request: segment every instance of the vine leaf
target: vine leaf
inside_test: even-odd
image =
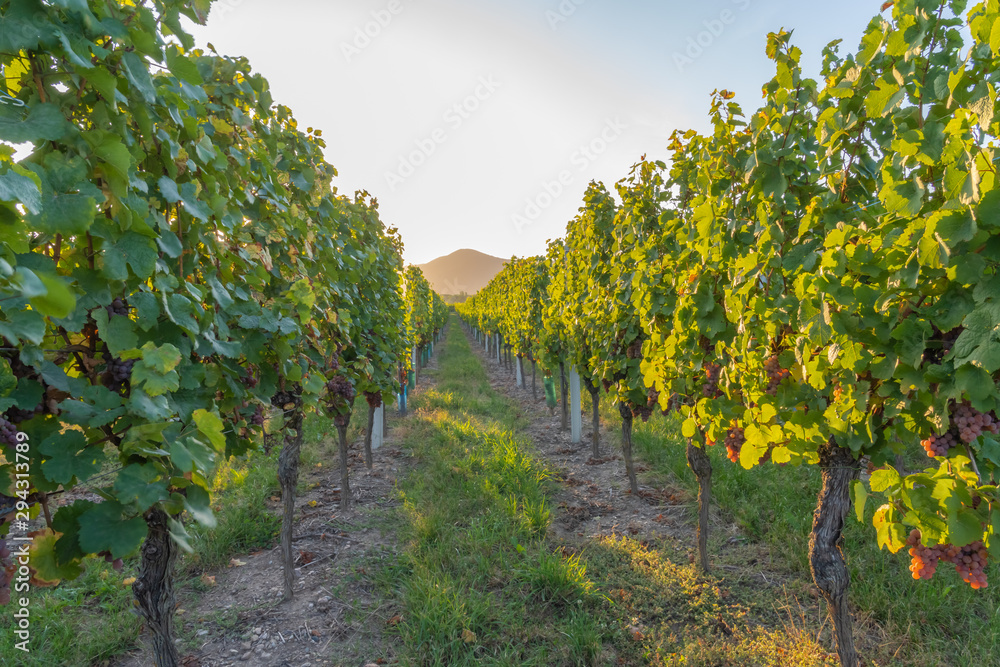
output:
[[[119,502],[107,500],[92,507],[79,516],[80,531],[78,537],[81,548],[87,553],[98,553],[109,550],[113,558],[121,558],[135,551],[147,534],[147,525],[141,516],[128,519],[123,517],[124,508]]]

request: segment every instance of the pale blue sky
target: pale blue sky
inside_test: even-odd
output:
[[[715,88],[729,88],[748,111],[759,104],[761,85],[773,76],[763,50],[769,30],[794,29],[793,41],[802,48],[807,74],[818,75],[821,49],[830,40],[843,38],[842,52],[854,50],[865,26],[878,11],[881,1],[843,0],[837,4],[781,0],[707,0],[700,2],[633,0],[370,0],[326,2],[318,0],[217,0],[207,26],[193,30],[201,43],[212,42],[221,53],[244,56],[269,79],[276,100],[292,108],[301,124],[323,129],[328,159],[340,171],[335,183],[342,193],[364,188],[379,198],[383,221],[401,229],[408,262],[421,263],[465,246],[502,257],[542,253],[547,239],[562,236],[590,179],[603,180],[610,189],[642,154],[665,159],[667,138],[673,129],[705,129],[709,94]]]

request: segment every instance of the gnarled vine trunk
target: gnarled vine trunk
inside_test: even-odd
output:
[[[709,573],[709,564],[707,547],[709,512],[711,496],[711,487],[712,465],[709,457],[704,449],[696,445],[689,439],[687,444],[686,457],[689,466],[694,473],[699,484],[698,501],[699,506],[697,536],[700,567],[704,573]]]
[[[632,456],[632,443],[633,415],[630,407],[624,402],[618,402],[619,412],[622,418],[622,441],[623,455],[625,462],[631,491],[633,495],[638,496],[639,491]]]
[[[298,482],[300,453],[303,436],[302,429],[303,414],[300,387],[289,393],[290,401],[282,406],[285,418],[283,447],[279,455],[278,468],[278,478],[282,493],[283,511],[282,523],[280,536],[284,586],[283,599],[287,601],[293,598],[294,568],[294,561],[292,541],[293,535],[296,487]]]
[[[853,638],[852,618],[847,597],[850,577],[840,545],[845,518],[850,510],[850,488],[860,469],[860,464],[850,450],[841,447],[832,439],[819,450],[822,475],[822,486],[817,502],[809,544],[810,566],[814,582],[827,602],[833,624],[837,651],[842,667],[858,667],[859,661]]]
[[[168,527],[169,515],[157,506],[145,513],[148,533],[141,550],[140,573],[131,587],[141,616],[152,634],[153,664],[157,667],[177,667],[181,661],[174,641],[173,620],[175,603],[172,576],[179,550],[170,537]]]

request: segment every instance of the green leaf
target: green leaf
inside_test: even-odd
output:
[[[65,318],[76,309],[76,298],[62,278],[51,274],[35,272],[38,278],[46,288],[45,294],[32,297],[30,301],[33,307],[43,314],[55,318]]]
[[[192,418],[201,434],[207,437],[216,450],[221,453],[225,451],[225,446],[226,442],[224,433],[224,424],[220,418],[215,414],[204,409],[199,409],[194,411]]]
[[[41,210],[41,190],[36,181],[13,170],[10,170],[0,176],[0,200],[19,203],[23,204],[30,214],[38,214]]]
[[[158,347],[153,342],[148,342],[141,347],[142,358],[133,368],[132,383],[141,384],[144,391],[152,398],[168,392],[176,391],[179,386],[179,375],[175,369],[181,360],[180,352],[176,347],[168,343]]]
[[[124,508],[120,503],[113,501],[105,501],[84,512],[79,518],[80,532],[78,537],[80,545],[84,552],[92,554],[109,551],[113,558],[121,558],[135,551],[148,533],[146,522],[140,517],[125,519],[123,515]]]
[[[119,501],[126,504],[136,503],[142,512],[146,511],[158,502],[168,498],[167,480],[161,478],[161,475],[155,465],[148,464],[131,464],[120,470],[114,485]]]
[[[18,143],[48,141],[58,141],[64,138],[70,130],[71,126],[64,117],[58,106],[47,103],[38,103],[31,106],[26,115],[21,108],[7,104],[0,104],[0,139],[13,143]]]
[[[106,458],[101,447],[88,447],[88,440],[82,432],[77,430],[67,430],[63,433],[57,433],[43,440],[38,450],[47,457],[42,464],[42,472],[48,480],[68,487],[73,479],[84,480],[99,472]]]
[[[126,77],[148,104],[152,104],[156,101],[156,95],[155,88],[146,63],[140,56],[133,52],[127,52],[122,55],[121,61],[125,71]]]
[[[978,515],[973,511],[966,509],[962,509],[955,513],[949,513],[948,518],[948,531],[950,538],[950,542],[956,546],[962,547],[981,539],[983,535],[982,526]]]
[[[185,489],[185,495],[183,503],[185,508],[198,523],[208,528],[214,528],[217,523],[211,507],[211,499],[209,493],[200,486],[196,484],[192,484]]]
[[[69,236],[86,233],[92,224],[97,211],[97,200],[89,195],[69,193],[61,194],[56,193],[43,196],[41,212],[37,215],[29,215],[27,220],[40,231]]]
[[[129,276],[128,267],[132,269],[137,278],[144,279],[151,277],[155,269],[158,252],[153,240],[145,236],[129,231],[124,234],[112,243],[104,245],[103,260],[104,258],[103,272],[106,277],[112,280],[127,280]]]
[[[865,506],[868,495],[864,482],[860,480],[854,480],[853,485],[853,501],[858,522],[863,524]]]
[[[15,54],[23,50],[35,50],[38,46],[41,39],[45,36],[46,30],[51,30],[51,26],[47,25],[45,9],[43,5],[36,0],[12,0],[4,3],[5,10],[0,18],[0,52]]]
[[[181,79],[187,82],[198,86],[204,82],[202,77],[193,61],[183,55],[175,48],[166,48],[166,56],[168,67],[171,73]]]
[[[5,320],[0,320],[0,336],[7,338],[10,342],[25,341],[37,345],[41,344],[45,334],[46,324],[42,314],[33,310],[22,310],[11,312],[0,312],[0,317],[5,317]]]
[[[107,345],[110,352],[115,356],[119,356],[124,352],[135,348],[138,343],[138,337],[135,331],[135,324],[128,316],[121,316],[109,317],[105,309],[94,311],[93,316],[98,325],[100,337]]]
[[[899,474],[894,468],[883,468],[875,471],[871,474],[869,482],[871,488],[873,492],[882,493],[888,490],[898,487],[901,481]]]
[[[980,306],[966,317],[963,323],[965,329],[956,340],[953,351],[956,361],[956,366],[971,363],[982,368],[990,375],[1000,369],[1000,303],[988,303]]]
[[[127,179],[131,165],[132,157],[125,145],[117,138],[112,135],[104,139],[102,143],[96,147],[94,151],[95,155],[107,163],[111,168],[113,174],[123,179]]]
[[[688,418],[683,422],[682,429],[682,433],[683,437],[688,438],[693,438],[697,432],[697,422],[692,418]]]

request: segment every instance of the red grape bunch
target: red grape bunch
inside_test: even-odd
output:
[[[327,389],[330,395],[334,397],[340,397],[348,402],[352,402],[356,396],[356,392],[354,387],[348,379],[342,376],[338,375],[331,379],[326,383]]]
[[[265,421],[264,416],[263,406],[258,403],[255,407],[255,411],[250,420],[251,424],[258,427],[262,427]]]
[[[129,309],[126,303],[120,298],[115,298],[110,306],[105,306],[105,308],[108,313],[109,317],[122,316],[127,316],[129,312]]]
[[[981,541],[977,541],[963,547],[947,544],[932,546],[926,546],[921,543],[921,532],[914,528],[909,535],[906,542],[910,547],[911,562],[910,569],[914,579],[930,579],[935,573],[939,560],[954,564],[957,573],[974,589],[986,588],[988,584],[985,570],[988,562],[988,551]]]
[[[18,430],[16,426],[5,418],[0,415],[0,446],[5,446],[13,448],[17,443],[17,436]]]
[[[928,438],[921,441],[921,445],[923,446],[929,457],[933,458],[937,456],[946,456],[949,449],[958,444],[954,436],[950,431],[940,435],[932,435]]]
[[[766,391],[769,395],[775,395],[778,387],[783,380],[790,375],[789,370],[781,367],[778,355],[772,355],[765,363],[764,367],[768,377],[768,385]]]
[[[951,546],[947,554],[949,561],[955,564],[956,570],[963,580],[974,589],[987,588],[987,577],[985,570],[987,563],[988,553],[982,541],[977,541],[960,548]]]
[[[702,392],[705,397],[714,398],[720,396],[719,385],[718,387],[721,370],[721,366],[713,364],[709,362],[704,365],[706,376],[706,380],[703,385]]]
[[[919,530],[913,529],[906,540],[911,558],[910,570],[914,579],[931,579],[935,572],[939,561],[943,554],[944,548],[937,546],[926,546],[921,543]]]
[[[727,433],[725,440],[725,444],[729,460],[735,463],[739,462],[741,449],[745,441],[744,430],[740,427],[732,427]]]
[[[968,443],[974,442],[979,436],[985,432],[996,434],[1000,431],[1000,424],[990,414],[982,413],[976,410],[968,402],[964,402],[955,408],[952,417],[954,424],[959,429],[959,436],[963,442]]]
[[[127,387],[130,380],[133,369],[135,363],[135,359],[124,360],[116,357],[112,357],[106,362],[105,375],[105,386],[114,391],[119,392]],[[111,356],[106,353],[106,356]]]

